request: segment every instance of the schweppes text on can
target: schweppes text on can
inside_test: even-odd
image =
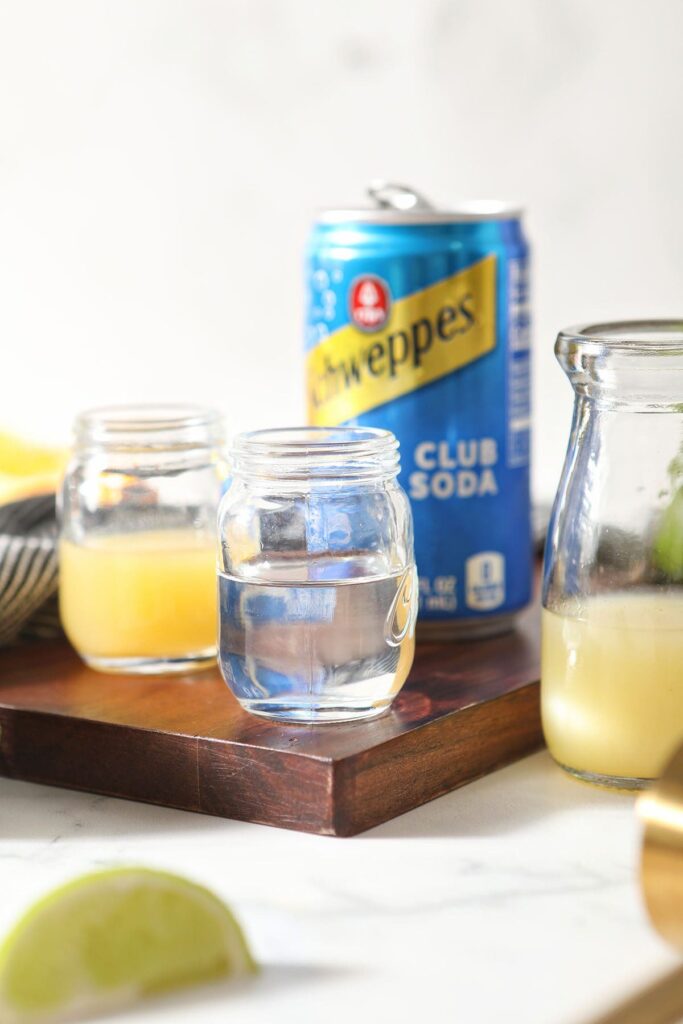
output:
[[[375,205],[362,209],[339,209],[322,212],[314,226],[307,253],[306,387],[309,423],[316,425],[354,424],[383,427],[398,435],[402,453],[401,481],[411,500],[415,525],[415,546],[420,585],[420,631],[423,636],[463,636],[492,633],[507,628],[531,598],[532,572],[529,478],[530,430],[530,363],[528,253],[519,212],[500,203],[468,204],[456,210],[439,210],[408,187],[378,183],[369,190]]]

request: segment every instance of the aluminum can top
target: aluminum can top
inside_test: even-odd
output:
[[[317,223],[330,225],[350,223],[415,225],[428,224],[473,222],[520,219],[524,210],[518,204],[495,200],[475,200],[460,202],[450,209],[440,208],[412,187],[382,180],[374,180],[366,189],[372,205],[353,208],[333,208],[320,211],[316,219]]]

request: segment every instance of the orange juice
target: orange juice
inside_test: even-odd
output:
[[[64,539],[60,546],[60,612],[66,634],[79,653],[95,667],[112,668],[116,661],[150,663],[168,660],[206,658],[215,655],[217,614],[216,590],[215,543],[211,535],[190,530],[161,530],[135,533],[92,536],[82,545]]]
[[[683,593],[666,593],[651,589],[588,598],[573,615],[543,610],[542,633],[542,709],[544,733],[552,756],[562,765],[583,775],[634,781],[656,778],[678,743],[683,742]]]

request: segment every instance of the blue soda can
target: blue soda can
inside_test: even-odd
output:
[[[497,202],[467,204],[455,210],[440,210],[405,186],[376,183],[368,190],[375,204],[364,209],[333,209],[319,214],[307,248],[306,388],[310,425],[365,425],[389,429],[401,444],[401,482],[412,502],[420,591],[419,634],[426,639],[490,635],[511,627],[516,614],[529,603],[532,589],[532,555],[530,501],[530,338],[528,250],[518,210]]]

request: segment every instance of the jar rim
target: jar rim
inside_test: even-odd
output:
[[[234,449],[241,451],[248,450],[259,451],[272,450],[280,452],[288,451],[302,453],[306,451],[313,453],[361,451],[370,447],[376,451],[385,447],[398,448],[398,443],[392,432],[381,428],[342,426],[331,427],[321,426],[301,426],[297,427],[269,428],[239,433],[234,442]]]
[[[85,410],[77,416],[74,425],[76,443],[115,446],[133,444],[160,447],[167,445],[221,444],[224,439],[224,421],[220,413],[216,410],[191,403],[134,403],[106,405]]]
[[[180,426],[193,426],[220,423],[221,417],[217,411],[191,403],[136,403],[132,404],[113,404],[90,408],[83,411],[76,418],[76,427],[95,425],[113,432],[137,430],[153,432]]]
[[[671,319],[649,319],[618,321],[607,321],[573,326],[560,331],[557,337],[555,350],[558,355],[563,354],[569,345],[581,347],[596,353],[601,352],[617,351],[640,356],[660,355],[679,356],[683,355],[683,318]]]
[[[300,426],[257,430],[238,434],[232,445],[232,471],[238,475],[296,479],[300,480],[313,477],[340,478],[397,475],[399,464],[398,441],[392,432],[380,428],[339,426]]]

